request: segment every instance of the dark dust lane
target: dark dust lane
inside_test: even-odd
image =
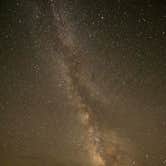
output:
[[[108,1],[102,0],[75,0],[23,0],[11,1],[7,0],[0,2],[0,64],[0,155],[0,165],[11,166],[89,166],[166,166],[166,106],[165,102],[166,94],[166,67],[165,63],[166,43],[166,3],[162,1],[112,0]]]

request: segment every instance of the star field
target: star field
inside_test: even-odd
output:
[[[134,0],[76,0],[17,0],[11,1],[7,0],[0,2],[0,114],[0,165],[9,166],[113,166],[162,166],[166,165],[166,80],[166,3],[161,0],[157,1],[149,0],[140,1]]]

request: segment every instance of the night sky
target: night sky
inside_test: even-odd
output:
[[[0,0],[0,7],[0,166],[7,166],[166,166],[166,0],[160,0],[36,0]]]

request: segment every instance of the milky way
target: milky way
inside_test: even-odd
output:
[[[57,4],[51,4],[52,9],[54,14],[54,18],[56,23],[58,36],[62,45],[61,56],[59,60],[60,71],[62,75],[62,79],[64,80],[66,92],[70,103],[78,112],[76,112],[76,116],[78,116],[80,123],[85,127],[86,132],[82,134],[86,134],[85,137],[85,148],[88,152],[91,165],[96,166],[106,166],[106,162],[104,158],[104,153],[108,153],[107,155],[109,156],[108,161],[111,160],[111,165],[119,165],[120,163],[124,165],[131,163],[133,159],[123,158],[124,161],[120,161],[122,160],[119,153],[116,147],[118,143],[122,144],[119,146],[125,146],[120,142],[114,143],[103,149],[102,144],[100,138],[104,139],[98,128],[97,124],[94,117],[95,112],[82,97],[79,93],[78,89],[80,85],[87,88],[90,97],[96,99],[106,105],[109,105],[109,101],[99,89],[96,84],[91,81],[86,74],[82,73],[77,62],[74,62],[74,60],[81,61],[79,54],[84,54],[80,50],[80,46],[75,44],[73,38],[78,37],[74,33],[74,28],[70,27],[70,23],[67,19],[63,8],[63,2],[60,2],[57,9]],[[129,152],[129,147],[124,147],[127,148],[125,153]],[[111,138],[111,134],[109,139],[117,139],[115,138]],[[104,152],[107,151],[109,152]]]

